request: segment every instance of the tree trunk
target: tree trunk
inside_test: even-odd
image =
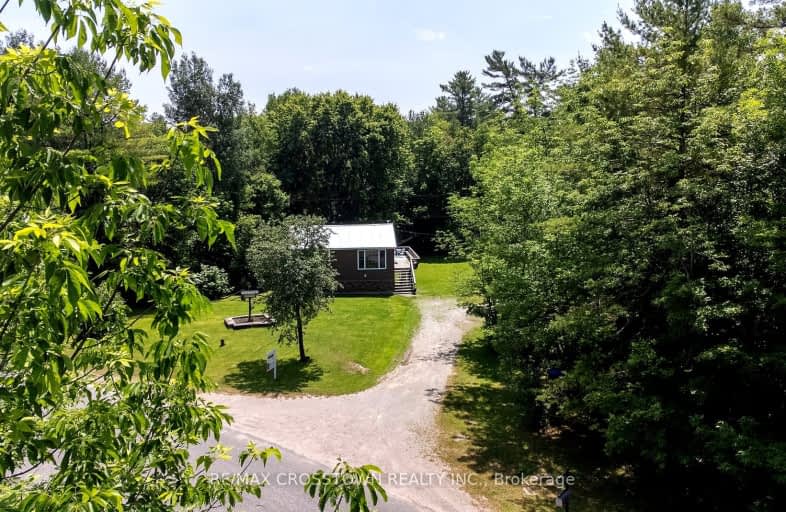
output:
[[[299,306],[296,310],[296,323],[298,344],[299,350],[300,362],[306,363],[308,359],[305,353],[303,337],[303,328],[300,310]]]

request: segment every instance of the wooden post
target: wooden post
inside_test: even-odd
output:
[[[259,290],[244,290],[240,292],[241,299],[248,299],[248,315],[247,319],[249,323],[252,321],[252,302],[253,298],[259,294]]]

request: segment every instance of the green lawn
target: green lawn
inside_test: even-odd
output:
[[[598,512],[613,512],[625,510],[641,510],[640,506],[623,502],[624,488],[620,478],[613,468],[604,467],[602,456],[578,438],[552,432],[550,436],[531,432],[522,425],[520,411],[511,392],[503,386],[496,357],[481,335],[482,331],[478,328],[467,335],[459,351],[455,367],[438,418],[438,451],[443,460],[458,474],[475,473],[480,478],[465,488],[491,510],[503,512],[527,510],[534,512],[553,512],[556,487],[548,485],[529,485],[524,490],[519,482],[509,480],[508,484],[495,483],[495,475],[562,475],[568,468],[575,479],[570,510]]]
[[[457,286],[463,277],[469,275],[471,270],[468,262],[448,262],[440,260],[432,260],[426,259],[421,262],[416,270],[417,290],[417,294],[423,296],[437,296],[448,297],[457,295]]]
[[[207,334],[214,350],[206,371],[222,391],[273,393],[277,392],[332,395],[356,392],[372,386],[401,360],[419,322],[419,312],[413,298],[395,296],[391,297],[339,297],[333,302],[330,312],[323,312],[306,327],[305,348],[312,361],[304,366],[297,360],[297,345],[278,343],[278,334],[269,328],[254,328],[234,331],[224,327],[222,318],[247,313],[247,303],[235,297],[212,302],[212,311],[203,318],[187,326],[182,332],[186,334],[197,331]],[[265,356],[270,349],[277,349],[278,365],[278,379],[274,381],[271,373],[266,372]],[[140,322],[143,328],[149,328],[151,319],[147,318]],[[222,338],[226,341],[226,346],[218,347]]]

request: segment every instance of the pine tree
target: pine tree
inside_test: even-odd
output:
[[[481,85],[491,91],[490,100],[496,107],[504,112],[509,113],[515,112],[519,109],[521,100],[521,84],[519,81],[520,71],[516,66],[515,62],[505,59],[505,51],[493,50],[490,55],[485,56],[487,67],[483,71],[483,75],[492,79],[493,81]]]
[[[451,81],[446,84],[440,84],[441,91],[446,94],[436,99],[436,110],[450,120],[455,120],[463,127],[475,127],[486,113],[488,100],[483,94],[475,79],[469,71],[463,70],[455,73]]]

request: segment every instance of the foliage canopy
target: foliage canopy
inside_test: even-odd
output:
[[[260,225],[247,253],[250,270],[254,273],[261,288],[267,292],[266,305],[268,311],[274,319],[276,327],[281,330],[282,339],[298,342],[301,362],[307,362],[304,346],[304,326],[329,304],[338,285],[336,278],[337,273],[332,263],[328,248],[329,233],[322,218],[310,216],[289,216],[282,222],[269,223]]]
[[[776,510],[786,496],[786,368],[783,222],[786,187],[784,130],[785,39],[782,31],[759,29],[764,12],[752,13],[735,2],[640,0],[622,23],[641,39],[631,43],[606,26],[593,63],[582,70],[577,81],[559,89],[559,102],[549,117],[509,123],[493,135],[473,173],[476,184],[472,198],[454,198],[453,211],[477,271],[475,293],[486,298],[482,308],[496,336],[496,347],[531,424],[561,426],[597,436],[611,459],[632,468],[633,474],[674,504],[694,503],[702,509]],[[550,368],[562,370],[562,378],[548,378]]]
[[[179,328],[207,305],[184,269],[171,267],[165,257],[151,247],[163,240],[165,234],[191,229],[209,245],[223,235],[232,242],[233,225],[218,218],[210,194],[221,165],[205,144],[210,131],[193,119],[178,123],[166,133],[165,158],[152,164],[112,144],[85,146],[85,135],[113,131],[116,138],[126,138],[141,121],[142,108],[114,85],[113,68],[122,59],[144,72],[158,66],[166,77],[181,34],[146,3],[130,5],[118,0],[60,2],[37,0],[34,6],[51,30],[49,39],[35,48],[23,43],[0,54],[0,265],[4,282],[0,288],[0,509],[25,511],[202,509],[217,505],[234,506],[245,492],[259,493],[259,486],[235,480],[208,477],[211,462],[226,455],[221,445],[192,461],[187,447],[219,436],[228,414],[199,396],[211,386],[204,375],[208,352],[203,336],[179,337]],[[183,166],[193,182],[193,193],[153,204],[141,191],[156,172],[174,165]],[[156,336],[146,341],[123,298],[146,304],[154,311]],[[66,40],[94,54],[109,54],[113,60],[104,68],[85,64],[84,53],[61,54],[51,46]],[[278,455],[277,450],[259,450],[251,444],[241,456],[244,464]],[[47,464],[40,478],[33,477]]]

